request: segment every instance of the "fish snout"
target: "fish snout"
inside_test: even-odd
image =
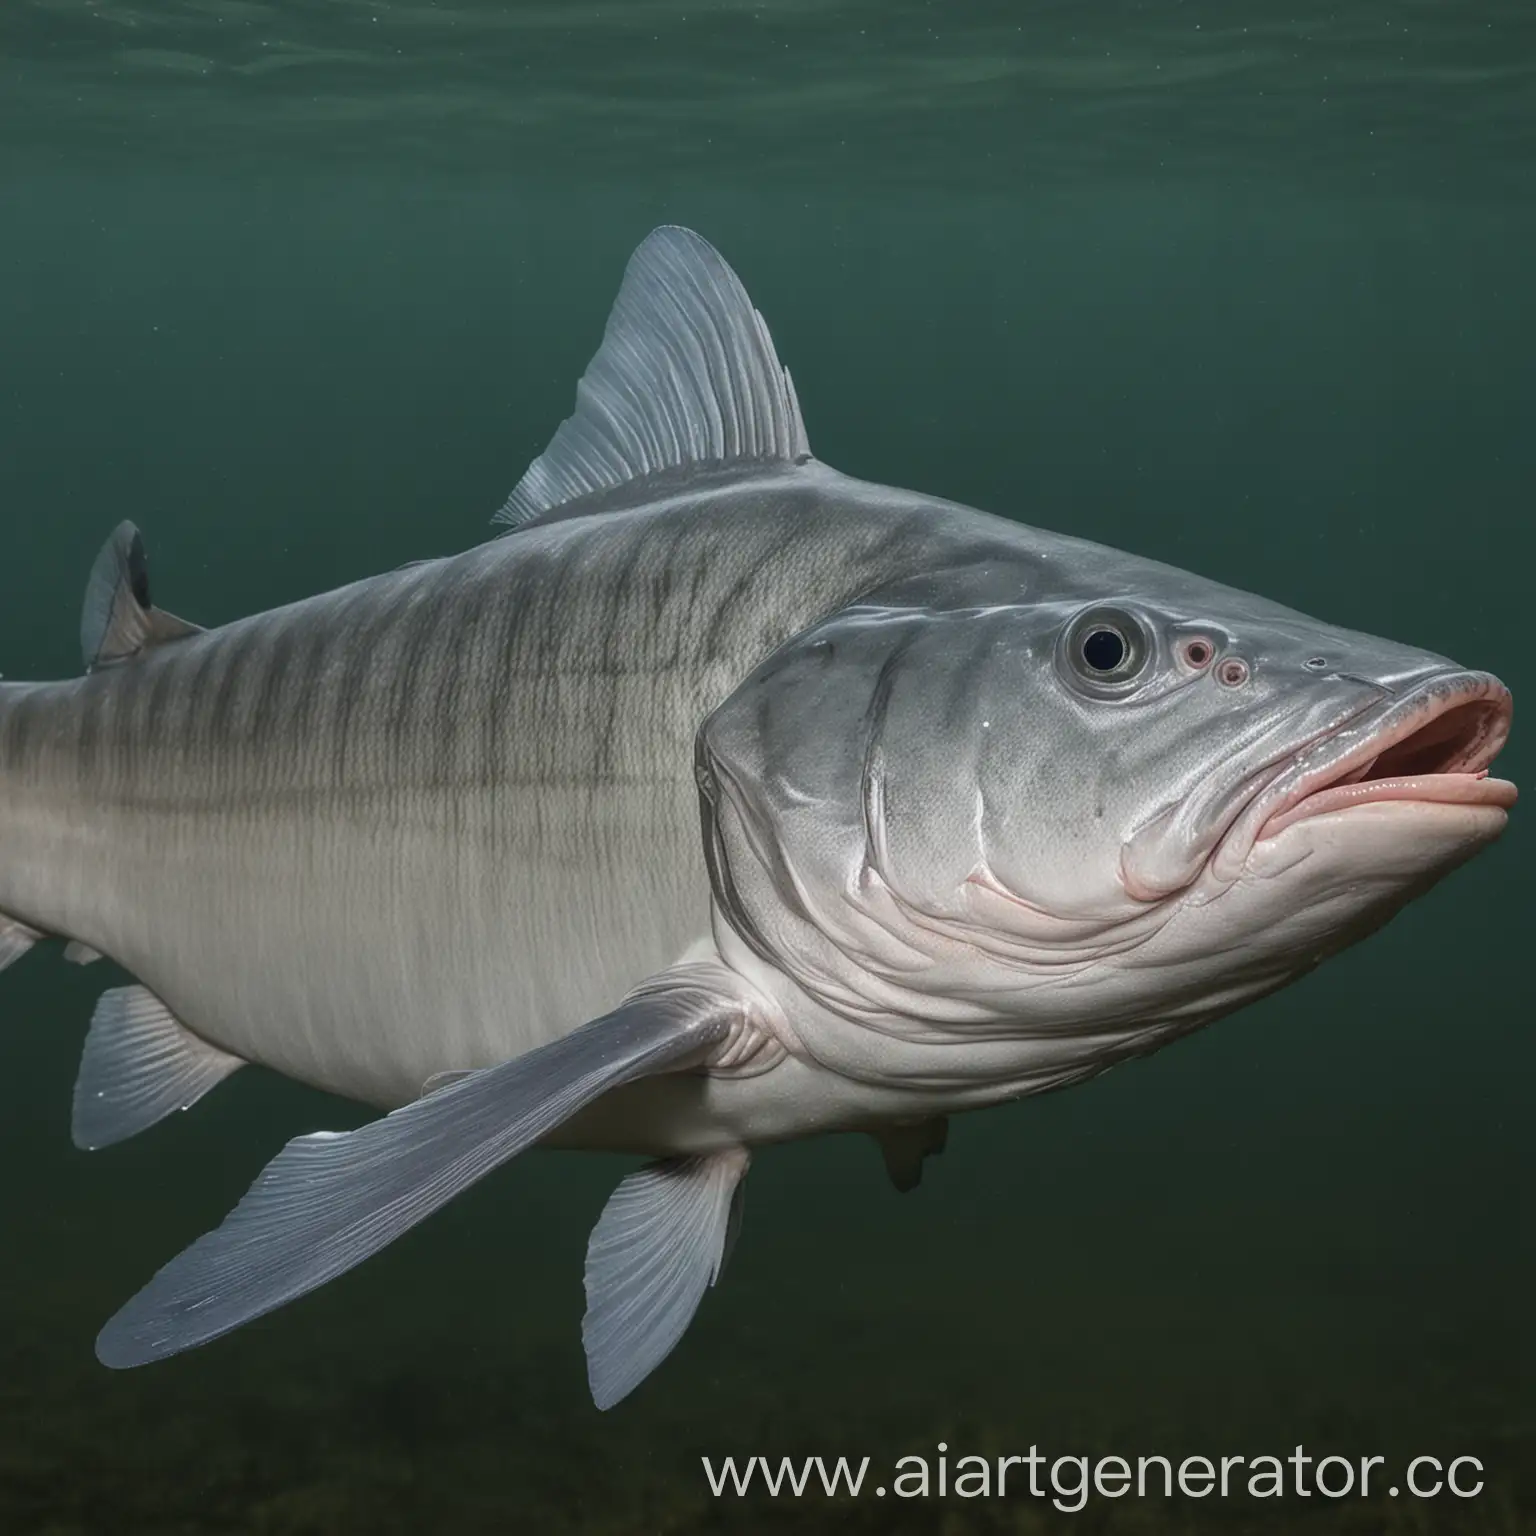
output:
[[[1342,730],[1307,749],[1259,795],[1239,823],[1238,847],[1244,851],[1298,822],[1329,812],[1386,802],[1408,802],[1424,807],[1439,805],[1484,805],[1503,810],[1515,803],[1515,786],[1490,776],[1489,770],[1508,738],[1513,716],[1512,693],[1495,675],[1442,664],[1417,676],[1394,679],[1401,693],[1379,679],[1365,679],[1385,695],[1383,702]]]

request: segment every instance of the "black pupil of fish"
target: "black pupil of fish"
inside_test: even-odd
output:
[[[1083,658],[1091,669],[1102,672],[1112,671],[1122,663],[1126,654],[1126,643],[1121,635],[1110,629],[1096,629],[1086,636],[1082,643]]]

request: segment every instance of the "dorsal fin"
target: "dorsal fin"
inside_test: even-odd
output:
[[[200,632],[198,627],[154,607],[150,596],[147,565],[142,538],[134,524],[125,520],[114,531],[97,555],[88,580],[81,620],[81,644],[87,670],[129,658],[147,647]]]
[[[566,504],[656,472],[692,467],[804,462],[811,456],[792,381],[778,359],[768,330],[735,274],[710,244],[690,230],[664,225],[645,239],[630,259],[600,347],[579,384],[575,413],[561,424],[545,453],[534,461],[495,520],[515,526],[557,520]]]

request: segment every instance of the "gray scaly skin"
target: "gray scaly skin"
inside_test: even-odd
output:
[[[291,1142],[222,1226],[168,1265],[102,1332],[102,1360],[129,1366],[204,1342],[342,1273],[526,1145],[620,1148],[662,1159],[621,1183],[591,1238],[585,1335],[594,1397],[608,1407],[673,1348],[723,1261],[752,1147],[829,1130],[873,1131],[899,1188],[943,1145],[946,1114],[1084,1080],[1281,986],[1373,928],[1500,833],[1515,791],[1485,773],[1508,732],[1511,701],[1496,679],[1135,557],[840,474],[811,458],[789,378],[733,273],[699,237],[669,228],[639,248],[571,418],[508,502],[506,538],[203,633],[153,607],[137,532],[120,528],[92,574],[83,629],[90,672],[71,682],[0,687],[0,965],[48,934],[118,960],[142,985],[108,994],[92,1025],[76,1091],[75,1138],[92,1147],[136,1133],[249,1061],[394,1112],[354,1133]]]

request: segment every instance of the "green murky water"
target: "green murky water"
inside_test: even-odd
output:
[[[207,624],[472,541],[567,409],[631,247],[658,221],[690,223],[736,264],[793,369],[817,454],[839,467],[1107,541],[1498,671],[1522,699],[1531,679],[1536,22],[1524,5],[716,3],[548,4],[13,0],[0,22],[0,653],[7,677],[67,675],[88,562],[117,519],[144,526],[166,604]],[[0,1532],[926,1531],[1520,1531],[1536,1529],[1533,1375],[1531,844],[1522,806],[1505,841],[1317,976],[1169,1051],[1066,1094],[962,1119],[916,1194],[893,1194],[868,1143],[835,1140],[760,1157],[733,1267],[673,1359],[629,1403],[601,1416],[586,1401],[579,1337],[582,1245],[621,1163],[541,1154],[510,1168],[350,1277],[223,1342],[154,1369],[114,1376],[92,1359],[95,1328],[167,1257],[218,1219],[287,1136],[358,1123],[358,1110],[258,1073],[241,1074],[195,1111],[108,1153],[70,1148],[68,1097],[84,1025],[104,978],[43,948],[2,978],[0,1146],[8,1171],[0,1268]],[[870,1455],[872,1484],[942,1442],[959,1455],[1147,1453],[1477,1456],[1486,1470],[1478,1498],[1096,1499],[1074,1516],[1039,1498],[710,1498],[700,1456]],[[1518,730],[1503,771],[1525,784],[1530,751]]]

